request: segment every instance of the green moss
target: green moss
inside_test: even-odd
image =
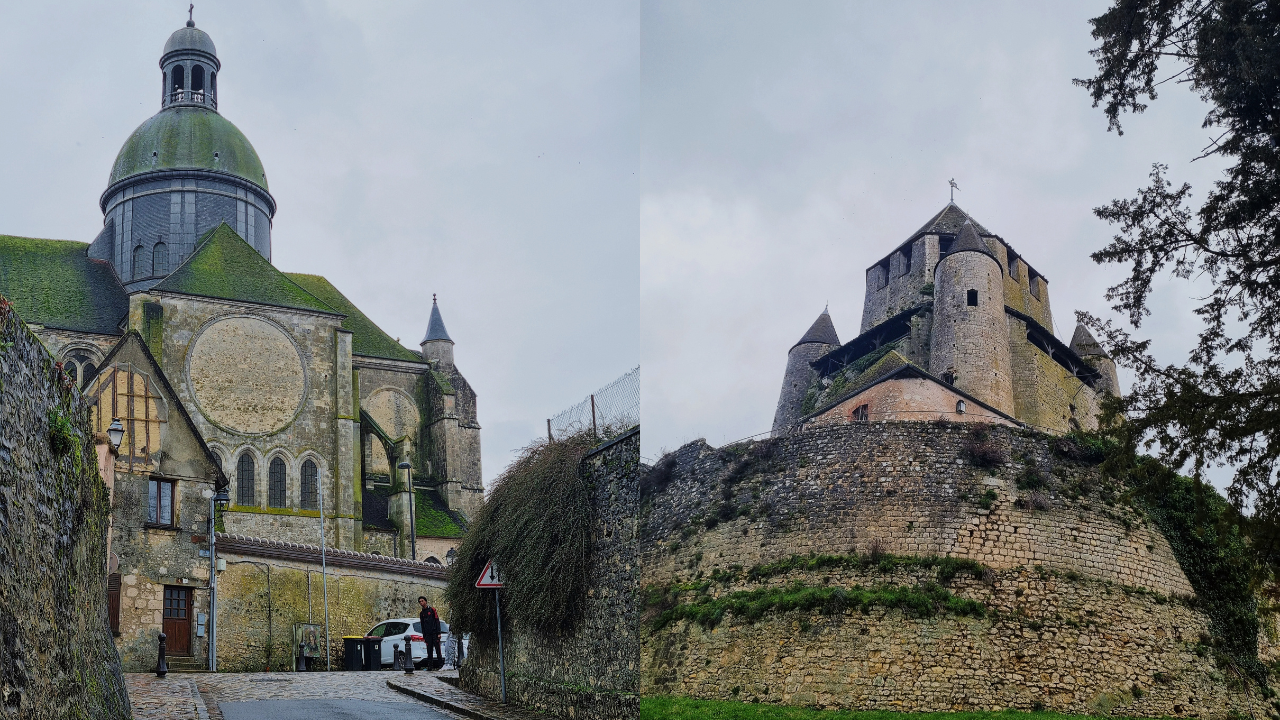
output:
[[[447,376],[440,372],[432,371],[432,375],[439,386],[442,393],[445,394],[455,394],[456,392]]]
[[[444,507],[443,503],[433,502],[438,500],[434,492],[418,490],[415,493],[415,511],[416,533],[418,537],[432,537],[461,538],[464,533],[463,529],[449,511]]]
[[[88,244],[77,242],[28,238],[0,235],[0,295],[8,297],[24,322],[60,329],[119,335],[118,324],[129,312],[127,295],[108,264],[91,261],[87,255]]]
[[[196,252],[172,274],[156,286],[155,290],[332,313],[338,312],[279,271],[230,228],[225,222],[202,236]]]
[[[114,163],[109,183],[154,170],[195,168],[235,175],[266,189],[268,185],[261,161],[248,139],[229,121],[217,113],[201,109],[184,107],[163,110],[141,124],[124,143]]]
[[[771,612],[799,611],[836,616],[855,609],[867,614],[874,607],[898,609],[916,617],[930,617],[940,613],[976,617],[984,617],[987,610],[983,603],[953,595],[949,590],[935,583],[908,586],[882,585],[867,588],[857,585],[847,588],[826,585],[815,587],[798,581],[783,587],[769,587],[731,593],[715,598],[703,588],[695,591],[691,599],[684,599],[685,592],[677,587],[651,587],[646,589],[644,601],[652,616],[650,627],[655,631],[680,620],[690,621],[710,630],[730,617],[739,622],[755,623]]]
[[[342,323],[343,329],[352,332],[352,352],[356,355],[411,361],[422,361],[420,355],[403,346],[383,331],[323,276],[294,273],[285,273],[288,278],[333,309],[347,316]]]
[[[310,510],[305,510],[290,508],[273,508],[269,507],[265,508],[254,506],[232,505],[228,508],[228,512],[237,512],[276,515],[320,518],[320,511]]]
[[[652,696],[641,698],[639,720],[920,720],[1083,720],[1092,716],[1060,714],[1055,712],[1023,712],[1014,710],[911,713],[877,710],[866,711],[828,710],[776,704],[781,701],[783,688],[764,686],[759,703],[734,700],[707,700],[668,696]]]

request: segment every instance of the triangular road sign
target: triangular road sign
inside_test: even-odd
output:
[[[486,565],[475,585],[477,588],[488,589],[498,589],[504,586],[499,573],[498,568],[495,562],[491,560]]]

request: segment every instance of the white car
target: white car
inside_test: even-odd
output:
[[[398,643],[402,651],[405,647],[406,642],[412,641],[412,654],[415,668],[421,668],[427,657],[427,647],[422,634],[421,623],[417,617],[386,620],[367,632],[367,636],[382,638],[381,650],[382,654],[381,664],[384,668],[394,666],[394,645]],[[442,649],[447,645],[450,637],[448,623],[440,621],[441,633],[440,640]]]

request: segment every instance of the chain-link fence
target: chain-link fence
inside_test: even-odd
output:
[[[581,402],[548,419],[548,439],[559,439],[585,431],[592,431],[601,438],[612,437],[640,423],[640,367],[638,366],[611,383],[601,388]]]

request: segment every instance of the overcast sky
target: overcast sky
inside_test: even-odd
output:
[[[438,293],[460,366],[478,392],[486,479],[493,479],[518,447],[545,431],[545,419],[642,361],[646,458],[702,436],[715,445],[769,430],[788,350],[828,303],[842,340],[858,334],[866,269],[946,204],[948,178],[957,179],[959,204],[1047,276],[1059,337],[1070,340],[1076,308],[1107,313],[1103,292],[1122,275],[1087,259],[1112,233],[1090,210],[1145,185],[1151,162],[1168,162],[1172,177],[1205,189],[1220,167],[1191,160],[1207,142],[1201,103],[1183,87],[1170,85],[1146,115],[1127,118],[1124,137],[1106,131],[1105,119],[1071,79],[1092,74],[1088,23],[1107,3],[915,2],[254,3],[205,0],[196,9],[197,25],[212,34],[221,58],[220,109],[250,138],[264,162],[279,209],[273,231],[275,264],[283,270],[324,274],[393,336],[413,348],[425,330],[432,292]],[[157,60],[166,37],[185,21],[186,2],[0,4],[0,233],[88,241],[102,225],[97,201],[120,143],[157,108]],[[1162,359],[1180,361],[1194,337],[1192,288],[1171,283],[1158,290],[1149,332]]]
[[[249,137],[264,164],[279,209],[273,227],[273,261],[281,270],[323,274],[389,333],[414,350],[425,333],[433,292],[456,345],[456,362],[479,395],[484,477],[491,481],[511,460],[511,451],[545,433],[545,419],[630,369],[639,362],[637,184],[640,8],[627,3],[360,3],[237,2],[197,1],[195,23],[213,37],[221,63],[219,109]],[[187,20],[187,2],[21,3],[3,1],[0,13],[0,234],[91,241],[103,224],[97,203],[119,147],[136,127],[159,110],[159,57],[167,37]]]
[[[955,202],[1014,247],[1047,278],[1057,335],[1069,343],[1077,309],[1109,313],[1103,293],[1123,272],[1095,266],[1087,255],[1104,245],[1113,233],[1090,209],[1145,186],[1152,162],[1168,162],[1172,177],[1202,189],[1218,176],[1220,166],[1190,161],[1207,143],[1208,131],[1199,128],[1206,108],[1183,86],[1169,85],[1145,115],[1125,119],[1125,136],[1108,133],[1104,116],[1070,80],[1093,73],[1089,19],[1105,9],[1107,2],[749,3],[652,3],[642,9],[644,175],[641,188],[641,347],[644,367],[644,455],[651,458],[702,436],[715,446],[770,429],[789,349],[828,304],[842,342],[858,335],[866,272],[946,204],[950,177],[960,185]],[[1153,334],[1156,354],[1169,362],[1183,359],[1197,327],[1190,320],[1192,288],[1171,283],[1158,290],[1153,306],[1163,309],[1142,330]]]

